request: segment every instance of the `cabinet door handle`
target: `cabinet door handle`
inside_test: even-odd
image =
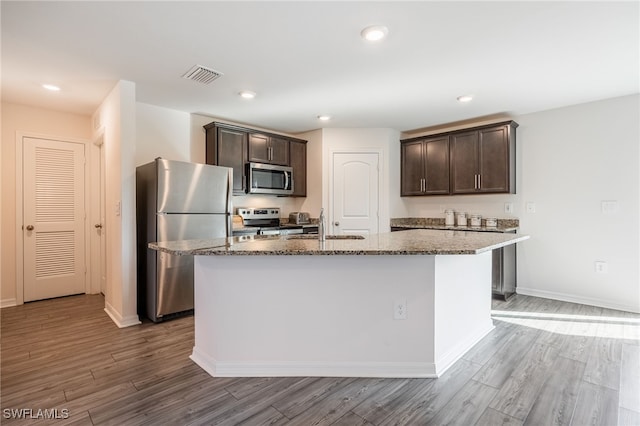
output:
[[[474,189],[478,189],[478,176],[476,173],[474,176]]]
[[[480,190],[481,188],[481,174],[478,174],[478,188],[476,188]]]

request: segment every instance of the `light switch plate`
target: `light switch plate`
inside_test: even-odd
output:
[[[513,212],[513,203],[508,202],[504,204],[504,212],[507,213],[512,214]]]
[[[536,204],[533,202],[527,202],[526,205],[526,212],[529,213],[535,213],[536,211]]]

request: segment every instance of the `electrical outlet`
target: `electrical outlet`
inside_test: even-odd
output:
[[[602,201],[601,203],[601,207],[602,213],[608,214],[612,213],[616,213],[618,210],[618,202],[614,200],[610,200],[612,201]]]
[[[393,316],[394,320],[406,320],[407,318],[407,304],[406,300],[402,299],[404,300],[396,300],[394,303],[394,307]]]
[[[527,202],[526,205],[526,212],[529,213],[536,213],[536,204],[533,202]]]
[[[595,272],[598,273],[607,273],[608,271],[608,266],[607,262],[601,261],[596,261],[595,264]]]
[[[504,213],[512,214],[513,212],[513,203],[508,202],[504,204]]]

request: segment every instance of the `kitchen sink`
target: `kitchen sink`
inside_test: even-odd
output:
[[[359,240],[364,239],[364,236],[358,235],[326,235],[325,238],[327,240]],[[317,240],[319,235],[315,234],[294,234],[285,236],[284,235],[284,239],[294,239]]]

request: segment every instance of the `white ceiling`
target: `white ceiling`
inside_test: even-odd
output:
[[[246,1],[224,2],[37,2],[1,1],[2,46],[2,101],[40,106],[89,115],[94,112],[118,79],[136,82],[137,101],[291,133],[324,127],[384,127],[405,131],[496,114],[521,114],[639,92],[640,2],[430,2]],[[225,74],[208,86],[180,78],[195,64],[208,66]],[[360,30],[375,23],[389,27],[389,38],[374,45],[360,39]],[[243,88],[257,92],[257,98],[247,101],[237,96]],[[39,85],[50,82],[63,88],[59,93],[46,92]],[[473,103],[458,104],[457,95],[474,94]],[[319,113],[334,117],[327,125],[317,121]]]

